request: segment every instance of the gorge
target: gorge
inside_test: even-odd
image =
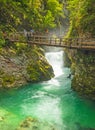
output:
[[[95,4],[95,0],[27,0],[0,0],[0,130],[95,130]],[[53,36],[55,44],[56,46],[58,40],[57,37],[60,37],[60,41],[65,38],[67,47],[69,44],[69,49],[61,48],[55,48],[51,47],[49,48],[41,45],[35,45],[32,37],[31,39],[33,44],[30,47],[29,42],[29,37],[30,31],[33,36],[36,35],[38,41],[38,34],[41,43],[41,36],[44,40],[46,42],[48,36]],[[16,41],[12,42],[8,37],[12,38],[12,34],[19,34],[24,34],[24,38],[22,35],[16,36]],[[83,50],[77,48],[81,48],[80,47],[78,39],[83,46],[89,43],[90,49],[88,47]],[[71,40],[74,44],[76,49],[71,49]],[[80,40],[84,38],[84,43]],[[50,45],[52,39],[50,37]],[[62,47],[64,42],[59,42],[62,43]],[[44,34],[47,37],[43,37]],[[90,50],[93,47],[94,49]],[[20,43],[18,39],[20,39]]]
[[[65,67],[64,66],[64,53],[61,49],[57,52],[48,52],[45,54],[47,59],[54,69],[55,77],[48,81],[41,82],[27,85],[22,88],[14,89],[8,91],[6,90],[0,92],[0,121],[0,129],[7,130],[16,130],[16,129],[20,130],[24,129],[29,130],[34,130],[35,128],[38,130],[81,130],[94,130],[95,126],[94,119],[95,111],[95,107],[94,102],[84,99],[83,98],[78,96],[71,88],[71,79],[67,78],[67,76],[71,73],[69,68]]]

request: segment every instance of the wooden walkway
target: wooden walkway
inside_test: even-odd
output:
[[[28,31],[26,35],[23,33],[14,33],[11,35],[10,35],[8,39],[12,42],[19,42],[26,43],[26,42],[31,45],[35,44],[40,45],[52,46],[57,47],[61,47],[73,49],[80,49],[91,50],[95,50],[95,38],[90,38],[92,39],[86,38],[65,38],[62,36],[56,37],[58,36],[54,36],[40,35],[33,35],[33,34],[29,32]]]

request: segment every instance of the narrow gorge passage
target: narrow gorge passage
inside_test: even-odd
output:
[[[43,122],[39,127],[37,130],[87,130],[90,128],[95,128],[95,107],[94,103],[88,100],[85,100],[79,97],[76,93],[71,90],[71,79],[67,78],[67,77],[70,73],[70,69],[65,67],[64,66],[64,52],[61,50],[57,52],[48,52],[46,53],[46,57],[49,62],[52,66],[54,70],[55,76],[53,79],[39,83],[30,84],[16,90],[4,91],[3,90],[1,94],[0,92],[0,116],[1,114],[3,118],[4,116],[4,122],[0,120],[0,130],[10,130],[15,130],[22,120],[23,120],[27,117],[32,117],[37,119]],[[50,127],[53,125],[54,129]],[[29,128],[27,128],[27,130],[32,130]]]

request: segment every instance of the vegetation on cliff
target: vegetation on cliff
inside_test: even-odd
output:
[[[95,72],[94,74],[95,70],[95,55],[93,50],[93,52],[89,51],[74,50],[68,51],[70,50],[66,50],[66,51],[71,62],[71,69],[73,76],[74,74],[72,81],[72,85],[71,85],[73,89],[74,90],[78,92],[80,96],[81,95],[85,97],[90,99],[95,100]]]
[[[0,6],[1,4],[0,13],[0,62],[0,87],[5,87],[9,88],[15,86],[19,86],[27,82],[36,82],[38,81],[47,80],[54,76],[52,68],[48,63],[44,57],[44,55],[39,47],[33,46],[29,47],[28,45],[21,43],[21,45],[18,43],[13,45],[8,41],[7,36],[11,34],[12,32],[28,30],[27,31],[33,30],[35,33],[42,32],[46,32],[46,30],[50,30],[55,28],[59,28],[62,23],[63,18],[64,20],[63,5],[63,1],[55,0],[17,0],[0,0]]]
[[[1,48],[0,51],[0,87],[7,88],[16,87],[21,86],[27,83],[28,82],[37,82],[39,81],[51,79],[54,76],[52,68],[47,61],[44,56],[44,53],[41,48],[35,46],[28,46],[27,44],[23,43],[16,43],[18,44],[14,44],[14,46],[9,47],[5,48]]]
[[[0,0],[0,6],[1,4],[0,13],[0,29],[4,31],[12,31],[16,30],[20,31],[24,29],[29,30],[33,29],[39,31],[44,31],[46,29],[51,29],[55,27],[59,27],[62,23],[62,19],[64,19],[63,6],[63,1],[55,0],[22,0]]]
[[[73,79],[72,80],[72,88],[77,91],[80,95],[83,95],[88,98],[95,100],[95,79],[95,66],[95,53],[90,50],[70,50],[66,50],[67,55],[68,53],[69,58],[71,61],[71,66],[72,72],[74,75]],[[70,27],[68,33],[68,37],[85,37],[86,39],[86,40],[90,38],[94,37],[95,33],[95,7],[94,9],[95,1],[93,0],[68,0],[67,2],[70,15]]]
[[[28,31],[33,30],[36,32],[44,32],[48,29],[53,29],[58,27],[59,28],[62,23],[63,18],[64,20],[63,7],[63,1],[55,0],[34,0],[36,1],[30,0],[23,0],[25,1],[19,0],[0,0],[0,6],[1,4],[0,13],[0,87],[11,87],[21,85],[27,82],[35,82],[49,79],[54,76],[52,68],[45,59],[43,54],[41,50],[39,47],[33,46],[29,47],[28,45],[21,43],[21,45],[18,43],[13,45],[8,41],[7,36],[13,32],[20,31],[24,31],[25,28]]]
[[[95,35],[95,21],[94,23],[95,19],[95,1],[93,0],[68,0],[68,7],[70,14],[70,26],[68,35],[72,37],[73,36],[81,36],[79,37],[87,36],[91,36],[91,37]]]

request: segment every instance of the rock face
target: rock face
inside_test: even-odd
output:
[[[71,60],[71,64],[72,62],[71,66],[72,74],[73,72],[74,76],[72,80],[72,88],[76,91],[81,95],[82,95],[87,98],[94,100],[95,100],[95,52],[93,51],[82,51],[72,50],[68,50],[68,55]]]
[[[34,45],[30,46],[24,43],[16,43],[18,44],[13,44],[15,45],[7,48],[1,48],[0,51],[0,88],[9,88],[21,86],[29,82],[37,82],[51,79],[54,76],[52,67],[49,64],[46,59],[45,59],[43,50],[38,47]]]

